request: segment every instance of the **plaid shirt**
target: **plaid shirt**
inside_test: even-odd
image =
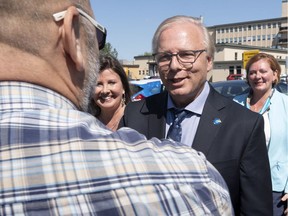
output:
[[[79,110],[68,100],[55,92],[42,87],[26,83],[12,82],[0,82],[0,215],[138,215],[233,215],[229,194],[226,186],[221,176],[206,160],[202,154],[187,147],[175,147],[168,141],[161,142],[156,139],[149,140],[132,129],[124,128],[114,132],[105,129],[103,125],[92,116]]]

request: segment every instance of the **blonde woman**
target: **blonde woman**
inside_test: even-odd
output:
[[[283,215],[284,210],[287,216],[288,214],[287,204],[288,196],[288,113],[288,96],[277,91],[274,87],[280,81],[281,68],[276,59],[271,55],[264,53],[259,53],[250,59],[246,66],[248,84],[252,87],[250,93],[241,95],[235,97],[234,100],[251,110],[264,116],[266,142],[270,164],[272,181],[273,199],[273,216]]]

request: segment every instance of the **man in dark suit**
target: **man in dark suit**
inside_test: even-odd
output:
[[[207,30],[199,20],[185,16],[178,16],[169,18],[160,24],[154,35],[152,47],[160,76],[166,91],[157,95],[152,96],[140,101],[127,104],[120,126],[127,126],[135,129],[149,138],[156,137],[160,139],[165,138],[170,138],[174,139],[170,132],[174,124],[180,117],[174,116],[176,109],[185,110],[184,119],[177,127],[180,131],[176,132],[176,136],[180,138],[181,143],[203,152],[207,158],[219,171],[227,183],[236,215],[272,215],[272,194],[269,164],[265,142],[263,117],[254,113],[217,93],[207,82],[207,75],[213,66],[214,52],[215,48]]]

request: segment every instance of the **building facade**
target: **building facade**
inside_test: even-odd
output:
[[[282,74],[288,74],[287,68],[288,66],[288,53],[287,55],[288,48],[287,41],[288,19],[287,11],[288,5],[287,0],[282,0],[282,12],[281,17],[272,19],[259,20],[218,25],[207,27],[210,34],[214,41],[216,48],[213,70],[209,72],[208,77],[209,81],[216,81],[225,80],[229,74],[246,74],[244,67],[243,68],[244,60],[243,55],[248,51],[258,50],[256,52],[265,52],[271,54],[277,59],[281,66]],[[152,56],[146,56],[134,56],[135,63],[139,64],[138,73],[133,76],[138,79],[142,79],[147,76],[156,76],[158,75],[156,70],[155,63]]]
[[[280,32],[287,24],[287,17],[282,17],[280,18],[263,20],[259,20],[247,22],[234,23],[230,24],[220,25],[208,27],[210,33],[216,44],[234,44],[256,46],[270,48],[287,48],[287,39],[285,44],[284,41],[279,42],[279,37],[281,36]]]
[[[241,74],[246,77],[246,72],[244,66],[243,67],[244,61],[243,55],[248,51],[260,52],[264,52],[273,55],[278,61],[281,67],[281,74],[287,74],[287,50],[283,49],[268,48],[262,47],[245,45],[233,44],[216,44],[216,50],[214,58],[214,63],[213,70],[208,73],[208,79],[213,82],[218,81],[226,80],[227,76],[231,74]]]
[[[281,66],[281,73],[287,75],[288,71],[287,70],[288,59],[287,33],[288,20],[287,13],[287,0],[282,0],[282,13],[280,18],[260,20],[219,25],[212,26],[208,27],[209,32],[214,41],[216,48],[213,70],[209,74],[208,79],[211,81],[216,81],[225,80],[229,74],[240,74],[247,75],[244,66],[244,53],[255,50],[255,51],[268,53],[272,55],[277,59]]]

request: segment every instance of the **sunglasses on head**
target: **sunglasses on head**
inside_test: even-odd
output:
[[[82,10],[78,8],[77,9],[81,15],[87,19],[95,26],[99,50],[103,49],[105,45],[107,33],[106,29],[94,19],[92,17]],[[68,10],[66,10],[53,14],[53,16],[55,21],[59,21],[63,19],[64,19],[65,15],[67,11]]]

